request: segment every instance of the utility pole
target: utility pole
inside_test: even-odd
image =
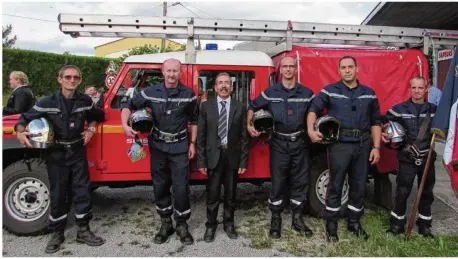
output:
[[[163,1],[163,16],[166,17],[167,15],[167,1]],[[161,53],[164,52],[165,48],[165,43],[166,39],[164,38],[162,38],[161,43]]]

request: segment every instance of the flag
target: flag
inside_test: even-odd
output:
[[[440,136],[446,140],[443,157],[443,162],[450,176],[452,187],[457,195],[458,197],[458,144],[457,129],[458,125],[457,120],[458,96],[458,52],[455,48],[455,53],[448,72],[443,92],[432,123],[432,132]]]

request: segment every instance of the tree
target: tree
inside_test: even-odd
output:
[[[4,48],[11,48],[15,43],[17,39],[17,37],[15,34],[14,38],[10,39],[9,38],[8,36],[11,34],[12,30],[12,25],[10,24],[11,25],[7,25],[6,28],[2,26],[2,44]]]
[[[142,46],[135,47],[129,50],[129,52],[125,54],[118,58],[116,62],[118,66],[119,68],[121,64],[127,57],[133,55],[151,54],[160,53],[160,47],[156,46],[157,45],[153,46],[150,44]],[[185,50],[185,46],[181,46],[181,47],[177,49],[173,49],[169,46],[168,46],[162,51],[165,52],[181,51]]]

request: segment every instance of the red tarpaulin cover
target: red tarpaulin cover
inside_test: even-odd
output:
[[[380,103],[380,111],[383,114],[394,105],[407,100],[410,96],[409,87],[409,81],[412,77],[421,75],[429,81],[428,68],[428,61],[420,50],[413,49],[403,50],[392,50],[345,49],[313,48],[294,46],[292,50],[281,54],[273,58],[278,74],[279,62],[283,56],[290,56],[295,58],[300,57],[298,82],[312,89],[316,95],[324,86],[340,80],[338,72],[338,62],[341,57],[348,55],[355,57],[357,61],[358,69],[357,77],[360,83],[374,89]],[[380,172],[387,172],[397,170],[398,165],[395,157],[396,152],[382,146],[381,153],[381,160],[376,166]]]

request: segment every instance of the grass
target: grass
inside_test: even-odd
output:
[[[237,227],[240,235],[251,240],[250,247],[257,249],[273,249],[303,257],[319,256],[324,257],[454,257],[458,256],[458,237],[450,235],[438,235],[433,239],[426,239],[416,233],[412,233],[410,240],[406,241],[404,235],[394,237],[385,233],[388,226],[389,212],[374,206],[370,203],[366,204],[365,215],[361,221],[370,238],[366,241],[362,240],[347,232],[345,219],[339,220],[339,242],[335,244],[328,244],[325,239],[325,225],[323,220],[309,217],[305,217],[305,222],[314,230],[314,236],[310,238],[303,237],[291,229],[290,216],[283,212],[282,235],[280,239],[269,239],[270,215],[266,197],[254,196],[249,195],[248,197],[243,197],[240,204],[245,218],[243,225]],[[417,231],[416,227],[412,230]]]

